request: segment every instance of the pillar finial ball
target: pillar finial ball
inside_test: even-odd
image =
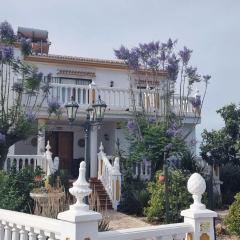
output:
[[[188,191],[193,195],[201,195],[205,192],[206,188],[206,183],[204,179],[200,174],[196,173],[195,173],[193,174],[192,174],[188,181],[187,186]]]
[[[80,168],[83,169],[81,168],[86,168],[86,163],[87,162],[83,161],[80,163]]]

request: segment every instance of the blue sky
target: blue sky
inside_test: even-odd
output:
[[[122,44],[132,47],[141,42],[148,42],[152,40],[166,41],[170,37],[178,40],[178,46],[186,46],[194,50],[191,63],[197,66],[200,73],[212,75],[202,116],[202,124],[196,129],[199,140],[202,129],[218,128],[222,126],[222,121],[215,111],[221,107],[232,102],[238,103],[240,98],[240,81],[239,77],[240,63],[239,57],[240,53],[240,0],[203,0],[199,1],[189,0],[72,0],[65,1],[61,0],[44,0],[40,1],[26,0],[1,0],[0,21],[8,20],[16,30],[20,26],[44,29],[49,30],[49,38],[52,43],[50,53],[89,57],[107,58],[114,59],[113,48],[117,48]]]

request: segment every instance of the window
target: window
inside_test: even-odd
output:
[[[91,84],[92,80],[90,79],[79,79],[73,78],[57,77],[52,77],[51,79],[51,83],[68,84],[84,85],[88,85]],[[44,77],[44,82],[47,82],[47,76]]]

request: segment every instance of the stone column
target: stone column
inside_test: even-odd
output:
[[[98,146],[97,145],[97,138],[98,126],[91,126],[90,131],[90,177],[97,177],[98,162],[97,151]]]
[[[38,133],[37,150],[37,155],[43,155],[45,151],[45,127],[47,120],[48,119],[44,119],[40,118],[39,120],[38,118]]]
[[[213,222],[214,217],[217,217],[217,213],[213,211],[206,209],[205,205],[201,203],[202,194],[205,192],[206,188],[206,183],[204,179],[202,178],[200,174],[196,173],[195,173],[189,178],[188,183],[188,191],[192,194],[194,202],[190,207],[190,209],[184,210],[181,212],[181,216],[185,217],[184,218],[184,222],[192,225],[193,231],[192,233],[188,233],[187,239],[196,240],[202,239],[213,240],[215,239],[214,232],[214,220]]]

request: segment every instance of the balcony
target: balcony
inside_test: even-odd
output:
[[[58,101],[61,105],[65,105],[71,98],[73,95],[75,100],[82,108],[87,107],[100,95],[102,100],[107,104],[107,108],[111,111],[119,112],[129,110],[130,112],[133,108],[133,103],[135,103],[136,109],[140,111],[143,108],[140,106],[144,106],[144,109],[149,113],[156,113],[160,116],[164,116],[166,106],[165,102],[166,98],[158,92],[153,90],[139,89],[133,89],[132,92],[129,89],[123,88],[102,87],[92,88],[87,85],[65,84],[55,83],[51,83],[52,88],[50,90],[50,94],[48,100],[53,100]],[[181,101],[179,95],[173,95],[170,100],[170,107],[172,111],[178,114],[180,110],[180,102],[182,106],[181,114],[187,117],[197,117],[196,113],[195,113],[190,100],[193,97],[184,98],[183,97]],[[47,107],[47,101],[43,105],[43,107]]]

